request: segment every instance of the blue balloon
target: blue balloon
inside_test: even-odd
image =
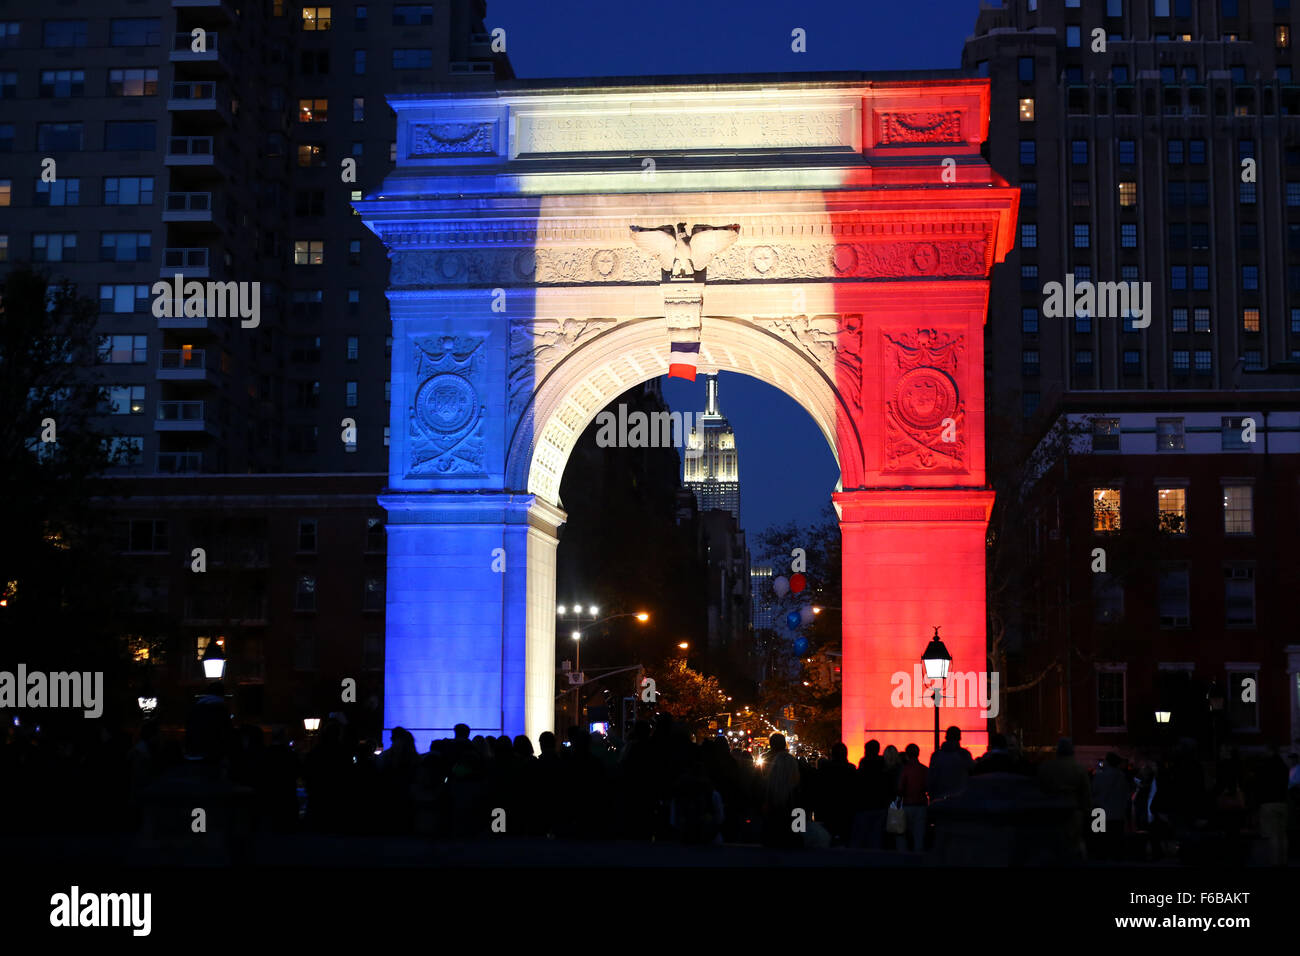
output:
[[[801,620],[800,613],[797,611],[792,611],[787,614],[786,621],[787,625],[790,630],[795,630],[800,626]]]
[[[793,643],[793,647],[796,653],[801,656],[806,653],[809,647],[809,642],[807,638],[800,636]]]

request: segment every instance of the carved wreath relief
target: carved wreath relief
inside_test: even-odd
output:
[[[483,431],[485,407],[480,404],[479,394],[483,386],[486,357],[481,336],[436,336],[415,341],[415,379],[418,383],[409,412],[410,452],[408,475],[450,475],[483,476],[485,445]]]
[[[959,355],[964,348],[964,337],[930,328],[895,335],[884,332],[886,361],[885,376],[885,473],[944,473],[965,471],[967,447],[964,430],[964,403],[960,397],[955,377]],[[945,430],[954,441],[943,441]]]

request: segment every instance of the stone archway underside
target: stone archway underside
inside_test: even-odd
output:
[[[390,248],[393,337],[389,490],[379,499],[390,513],[384,723],[412,730],[421,746],[463,721],[475,732],[536,735],[552,726],[555,691],[555,556],[559,481],[573,444],[598,411],[631,386],[666,372],[672,342],[699,342],[701,368],[745,372],[776,386],[808,410],[836,454],[843,486],[834,496],[844,533],[843,736],[855,759],[868,735],[887,743],[928,742],[932,711],[890,693],[896,675],[910,675],[934,623],[941,625],[957,671],[984,671],[984,531],[993,495],[984,487],[983,330],[990,270],[1012,243],[1017,197],[979,158],[989,112],[987,81],[815,80],[648,87],[517,88],[488,94],[392,97],[398,117],[398,168],[358,210]],[[739,226],[739,237],[701,269],[672,280],[628,231],[677,223]],[[977,750],[985,742],[979,708],[946,706],[944,721],[959,724]]]

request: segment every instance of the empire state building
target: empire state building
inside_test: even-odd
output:
[[[705,412],[696,416],[696,423],[690,432],[685,463],[685,484],[695,495],[700,512],[711,510],[729,511],[738,521],[739,515],[740,495],[737,454],[734,431],[718,408],[718,385],[716,373],[706,376],[707,399]]]

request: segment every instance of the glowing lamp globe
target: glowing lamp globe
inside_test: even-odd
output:
[[[202,658],[202,665],[206,679],[215,681],[223,678],[226,666],[226,660],[220,648],[215,641],[210,641]]]
[[[947,677],[952,658],[939,637],[939,629],[936,625],[934,635],[927,647],[921,659],[924,667],[927,680],[943,682]]]

